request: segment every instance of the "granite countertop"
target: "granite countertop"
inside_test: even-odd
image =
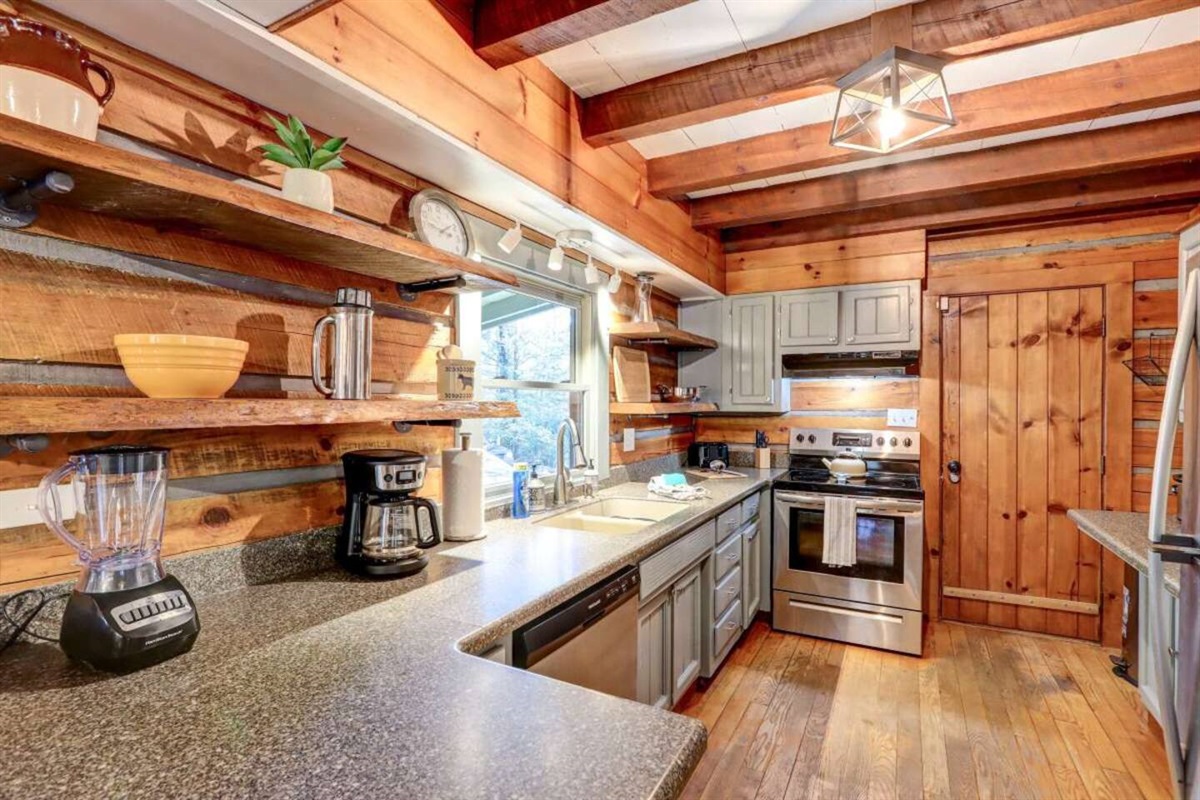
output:
[[[438,546],[422,574],[395,581],[369,581],[330,569],[197,598],[203,629],[191,653],[126,677],[103,674],[69,662],[53,644],[19,644],[0,657],[0,798],[339,798],[348,796],[418,798],[667,798],[676,796],[705,749],[706,733],[701,722],[474,657],[511,630],[626,565],[636,563],[773,479],[781,470],[743,470],[746,480],[706,480],[711,497],[635,534],[598,534],[531,526],[529,520],[489,522],[486,540]],[[600,497],[646,497],[645,485],[629,483],[603,491]]]
[[[1145,575],[1149,573],[1149,515],[1145,513],[1078,509],[1069,509],[1068,516],[1084,532],[1112,551],[1124,561]],[[1180,591],[1180,564],[1164,563],[1165,582],[1169,593],[1178,598]],[[1181,532],[1179,521],[1172,515],[1168,515],[1164,533],[1177,534]]]

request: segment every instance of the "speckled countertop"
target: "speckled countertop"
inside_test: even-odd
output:
[[[1149,552],[1149,515],[1145,513],[1071,509],[1067,516],[1076,523],[1081,530],[1112,551],[1124,561],[1144,574],[1148,574],[1149,568],[1148,556]],[[1180,591],[1180,565],[1168,563],[1164,565],[1164,576],[1168,591],[1178,598]],[[1180,534],[1179,520],[1168,514],[1165,534]]]
[[[364,581],[334,569],[237,589],[196,600],[203,628],[193,652],[129,676],[104,675],[70,663],[53,644],[21,644],[0,657],[0,798],[341,798],[346,797],[465,798],[667,798],[676,796],[705,749],[706,733],[698,721],[473,657],[507,632],[627,564],[634,564],[774,478],[780,471],[746,470],[748,479],[705,481],[712,497],[635,534],[596,534],[530,526],[529,521],[489,523],[486,540],[436,548],[425,572],[389,583]],[[602,492],[601,497],[646,497],[645,484],[624,484]]]

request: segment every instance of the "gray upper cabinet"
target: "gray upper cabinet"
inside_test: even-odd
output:
[[[839,293],[835,291],[797,291],[778,295],[779,345],[785,347],[819,346],[837,344],[839,335]]]
[[[908,284],[894,284],[844,289],[840,291],[841,305],[841,341],[847,345],[907,344],[913,339],[912,308],[916,298]]]
[[[772,295],[749,295],[726,298],[727,313],[721,342],[723,350],[723,383],[726,388],[725,401],[721,406],[723,410],[780,412],[790,410],[790,399],[784,382],[778,379],[779,368],[776,346],[775,303]]]

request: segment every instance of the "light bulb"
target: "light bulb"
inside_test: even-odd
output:
[[[592,255],[588,253],[584,274],[587,285],[592,286],[599,284],[601,281],[601,275],[594,263]]]
[[[889,98],[879,113],[879,128],[881,137],[890,143],[899,137],[904,131],[907,121],[907,115],[901,110],[893,107]]]
[[[556,245],[550,250],[548,265],[549,269],[553,271],[559,271],[562,269],[564,260],[564,252],[562,248]]]
[[[498,245],[501,250],[510,255],[522,241],[522,229],[520,221],[515,221],[513,227],[507,229],[498,242]]]
[[[614,268],[614,270],[610,278],[606,288],[609,294],[615,294],[620,290],[621,284],[621,273]]]

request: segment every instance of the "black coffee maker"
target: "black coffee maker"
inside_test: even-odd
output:
[[[416,573],[427,565],[428,557],[422,552],[441,541],[435,505],[429,500],[411,495],[423,486],[426,467],[426,457],[414,451],[384,449],[350,451],[342,456],[347,497],[343,525],[337,541],[337,559],[348,569],[358,574],[376,577],[399,577]]]

